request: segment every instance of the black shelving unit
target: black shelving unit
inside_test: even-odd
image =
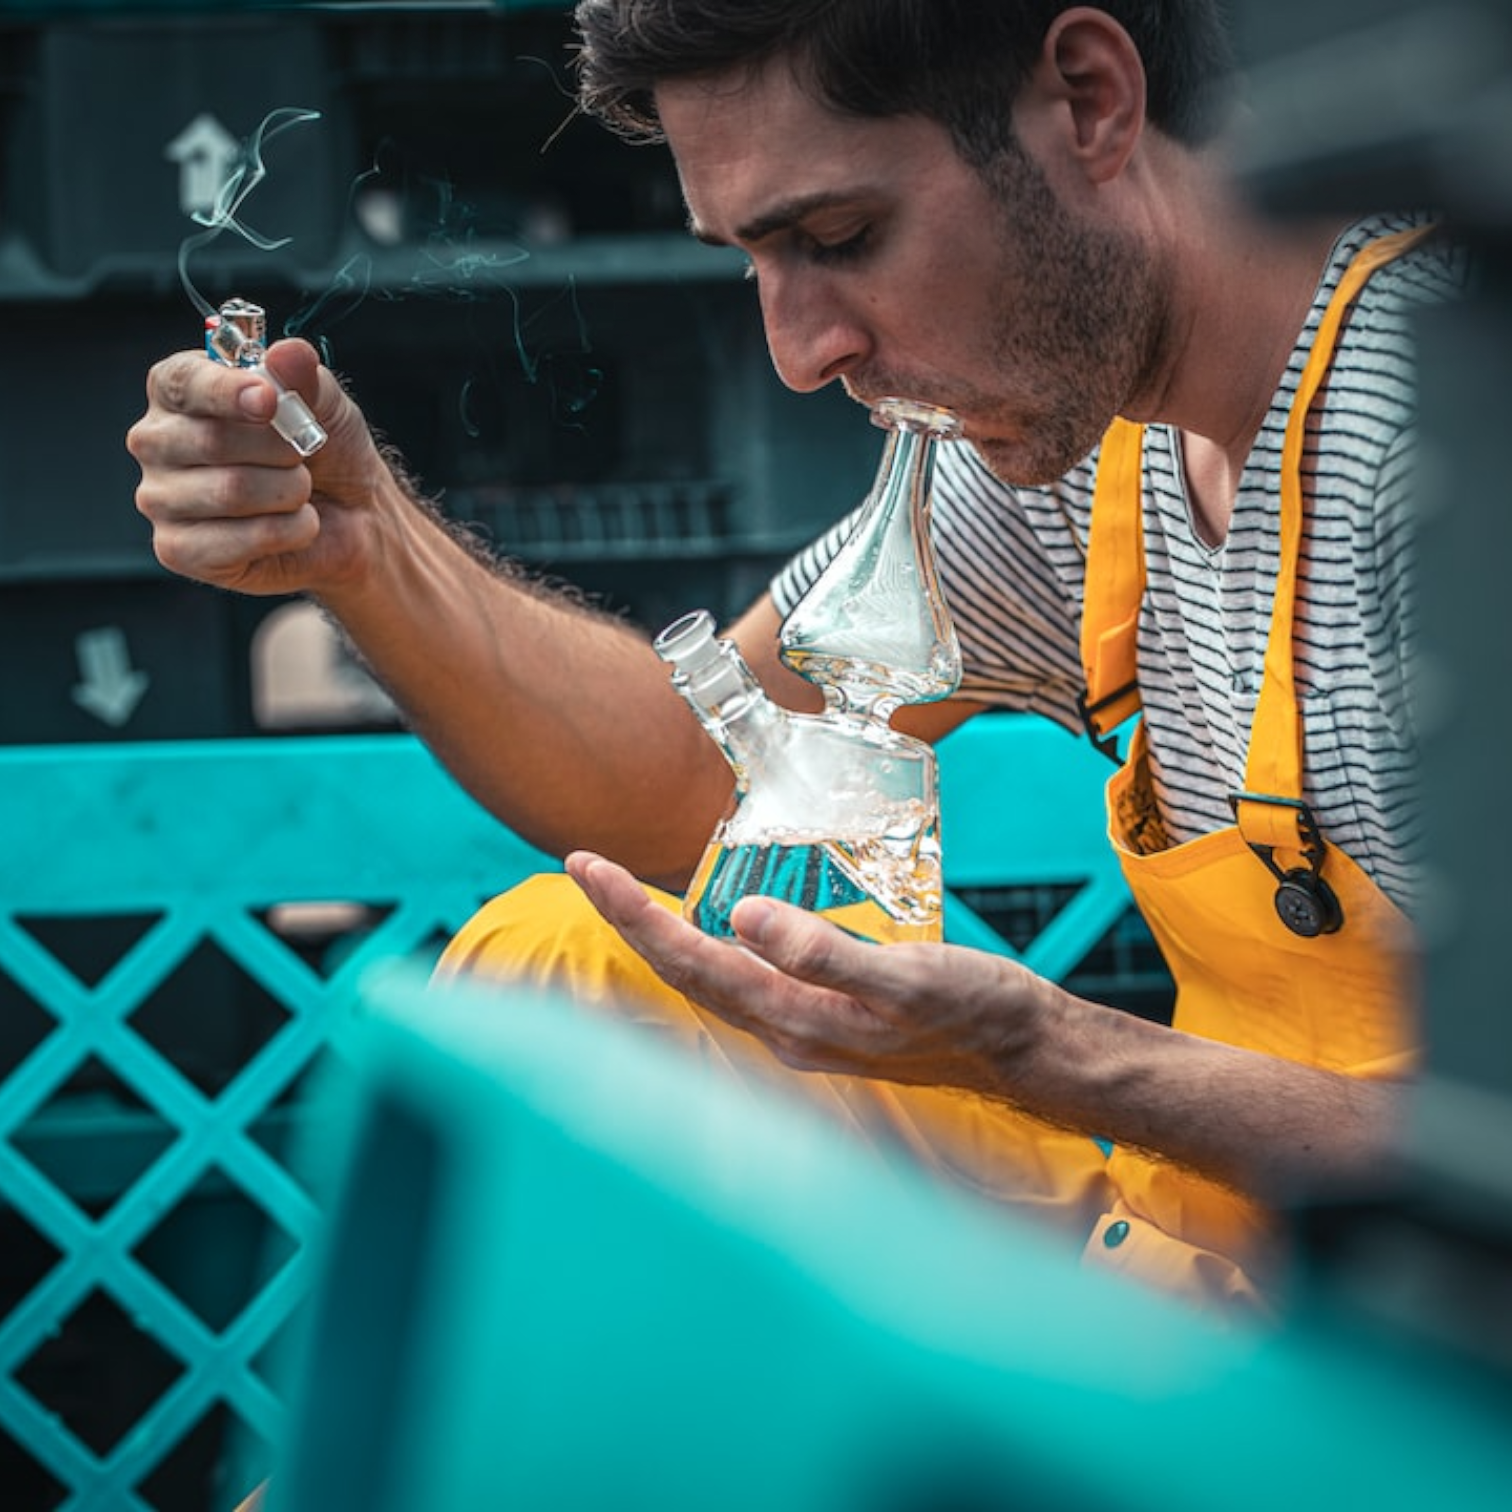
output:
[[[798,399],[775,379],[740,259],[689,239],[670,158],[660,148],[633,149],[570,109],[568,5],[433,5],[39,7],[0,10],[0,307],[6,324],[0,378],[0,614],[15,630],[0,702],[0,741],[28,742],[257,734],[261,728],[248,690],[251,643],[274,604],[186,590],[158,568],[132,498],[138,474],[123,445],[153,360],[200,340],[201,314],[180,273],[210,306],[236,294],[266,305],[272,330],[311,338],[443,508],[544,573],[572,580],[653,629],[692,606],[739,613],[787,555],[861,496],[876,463],[876,433],[839,393]],[[73,695],[102,636],[149,690],[118,724],[102,719]],[[236,215],[271,251],[228,230],[180,255],[246,145],[260,143],[265,174]]]

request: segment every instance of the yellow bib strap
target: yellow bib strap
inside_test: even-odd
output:
[[[1375,271],[1416,245],[1436,228],[1429,226],[1383,237],[1367,245],[1347,267],[1322,317],[1289,414],[1281,461],[1280,563],[1262,680],[1248,752],[1245,791],[1286,799],[1301,798],[1303,759],[1300,714],[1295,690],[1293,641],[1297,583],[1305,509],[1302,480],[1307,424],[1311,408],[1332,362],[1340,328],[1364,284]],[[1273,807],[1267,817],[1277,837],[1289,831],[1295,845],[1297,830],[1283,810]]]
[[[1146,582],[1141,497],[1143,426],[1117,418],[1106,432],[1101,445],[1093,498],[1080,643],[1086,691],[1080,705],[1085,725],[1099,747],[1112,754],[1109,733],[1138,711],[1137,627]]]
[[[1434,233],[1431,224],[1382,237],[1365,246],[1348,265],[1324,312],[1290,410],[1281,459],[1280,562],[1259,696],[1249,744],[1244,789],[1233,797],[1236,822],[1248,842],[1318,866],[1319,839],[1302,802],[1302,736],[1293,665],[1297,579],[1305,511],[1302,476],[1308,417],[1332,362],[1339,331],[1362,287],[1373,273]],[[1143,426],[1116,418],[1103,438],[1094,490],[1080,645],[1086,688],[1081,710],[1090,734],[1104,750],[1111,750],[1107,734],[1139,709],[1137,631],[1145,583],[1141,477]]]

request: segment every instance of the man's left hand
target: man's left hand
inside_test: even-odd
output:
[[[817,916],[768,897],[744,898],[731,913],[736,940],[715,939],[653,901],[629,872],[599,856],[580,852],[566,858],[566,868],[600,913],[669,986],[766,1043],[780,1060],[794,1069],[871,1076],[904,1083],[955,1086],[1004,1095],[1016,1064],[1031,1053],[1041,1012],[1057,989],[1005,957],[936,943],[875,944],[858,939]]]

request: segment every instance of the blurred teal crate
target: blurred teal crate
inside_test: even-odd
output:
[[[478,810],[410,737],[373,737],[0,749],[0,833],[6,840],[0,895],[0,994],[5,1004],[0,1139],[7,1314],[0,1323],[0,1479],[9,1506],[178,1510],[226,1505],[227,1454],[251,1458],[279,1433],[282,1411],[265,1377],[306,1286],[305,1245],[318,1216],[308,1185],[287,1164],[287,1139],[310,1068],[341,1049],[355,976],[373,958],[430,956],[490,893],[550,863]]]
[[[268,1512],[384,1512],[631,1508],[671,1512],[1092,1512],[1272,1512],[1277,1506],[1501,1512],[1512,1470],[1507,1384],[1426,1343],[1323,1306],[1300,1307],[1284,1328],[1224,1328],[1119,1276],[1081,1268],[1030,1221],[862,1152],[804,1105],[729,1096],[700,1066],[628,1026],[517,990],[501,1014],[495,996],[421,994],[418,982],[384,971],[363,984],[370,1007],[334,1143],[342,1155],[290,1428],[268,1498]]]
[[[553,863],[475,806],[416,740],[403,734],[321,737],[0,748],[0,1198],[0,1296],[0,1481],[28,1506],[190,1512],[229,1507],[254,1479],[287,1425],[275,1379],[310,1279],[309,1244],[320,1223],[317,1174],[298,1159],[312,1076],[344,1061],[365,970],[400,957],[423,965],[485,899]],[[941,748],[948,934],[1068,979],[1128,913],[1129,900],[1104,838],[1100,788],[1107,764],[1086,745],[1036,719],[998,714],[971,721]],[[1047,891],[1057,900],[1012,943],[997,935],[980,903],[999,889]]]

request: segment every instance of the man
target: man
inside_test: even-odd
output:
[[[450,948],[443,970],[553,980],[680,1033],[743,1077],[800,1086],[861,1137],[1056,1221],[1091,1258],[1224,1311],[1265,1308],[1281,1264],[1264,1198],[1378,1173],[1411,1049],[1409,812],[1402,795],[1411,754],[1402,645],[1411,607],[1407,554],[1412,308],[1454,294],[1459,262],[1410,217],[1275,226],[1253,215],[1227,182],[1219,127],[1226,60],[1211,4],[1116,0],[1099,7],[894,0],[582,0],[581,98],[622,130],[667,139],[697,235],[748,254],[777,371],[802,392],[839,380],[863,403],[896,392],[956,410],[971,446],[949,449],[936,474],[938,552],[967,665],[959,697],[906,715],[930,739],[990,705],[1038,709],[1067,724],[1144,712],[1130,762],[1110,785],[1110,826],[1128,877],[1179,981],[1176,1028],[1155,1026],[1078,999],[999,958],[943,945],[867,946],[796,910],[752,898],[734,916],[745,952],[700,935],[636,881],[683,883],[730,790],[723,759],[670,693],[663,669],[640,637],[469,553],[416,499],[371,441],[358,410],[299,343],[274,348],[269,364],[312,401],[332,440],[305,466],[265,430],[271,398],[256,381],[185,355],[158,366],[132,443],[160,558],[173,569],[248,592],[305,590],[327,606],[451,770],[507,823],[553,851],[628,949],[552,878],[489,907]],[[792,564],[731,633],[775,697],[812,708],[815,695],[776,661],[776,628],[834,542]]]

